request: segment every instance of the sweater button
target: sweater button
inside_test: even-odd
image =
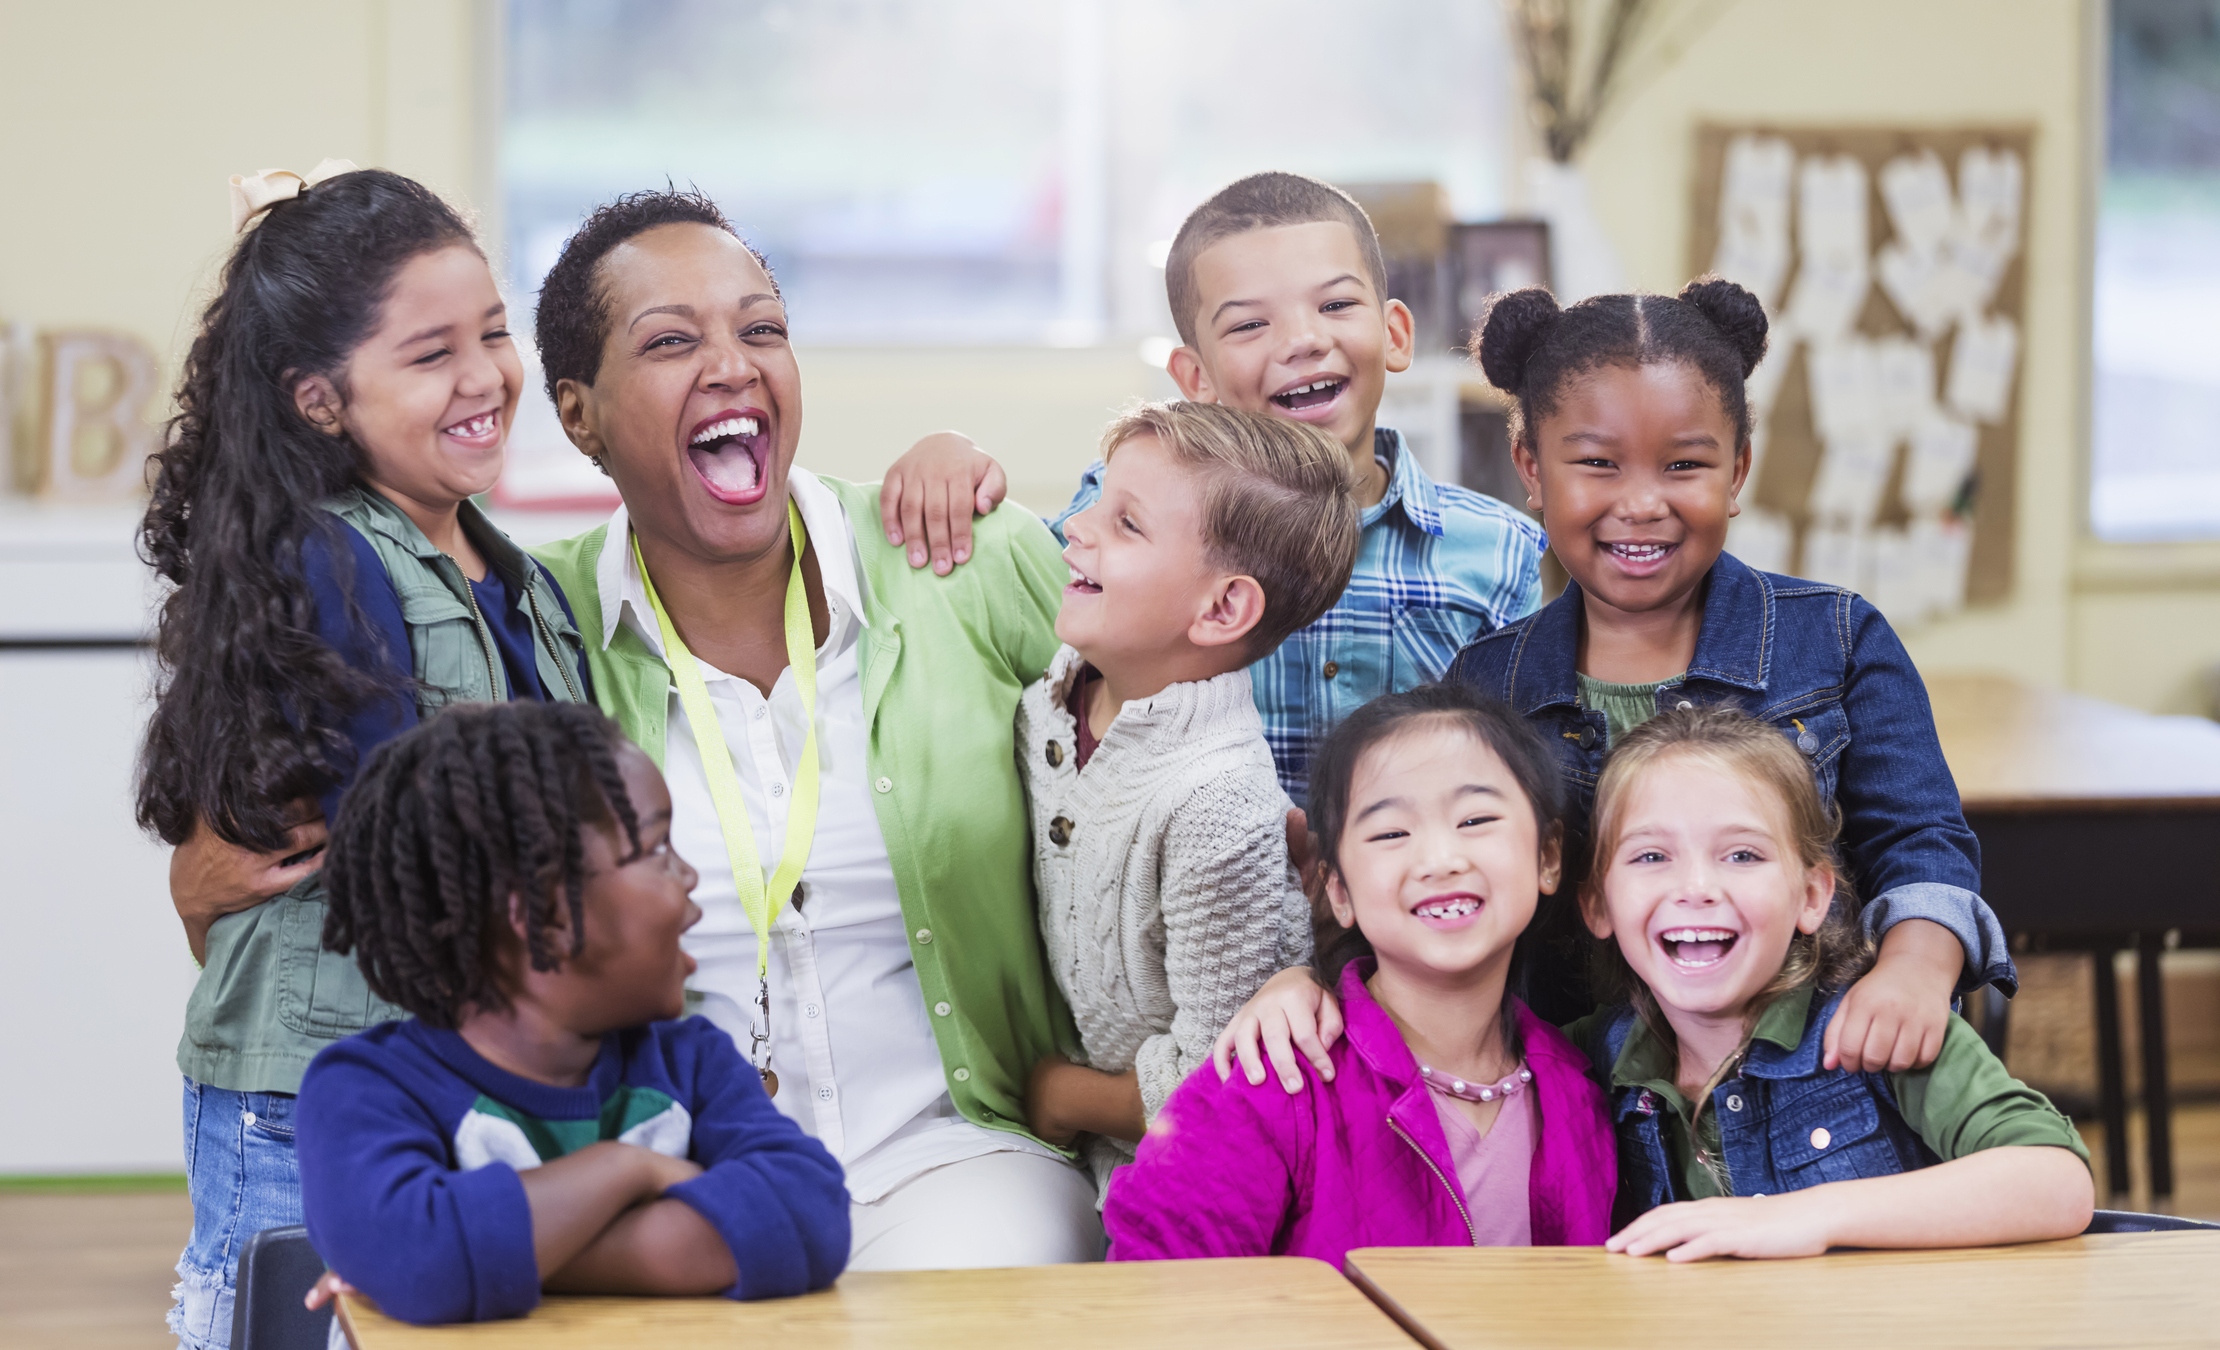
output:
[[[1059,768],[1064,758],[1064,752],[1060,744],[1052,740],[1046,744],[1045,753],[1046,760],[1051,768]]]
[[[877,792],[884,794],[890,792],[893,786],[891,778],[882,775],[876,781],[874,785]]]
[[[953,1080],[960,1083],[968,1081],[971,1075],[968,1068],[959,1067],[952,1071],[952,1076]]]
[[[1323,677],[1329,681],[1337,677],[1340,668],[1338,662],[1329,660],[1323,666]]]
[[[1059,815],[1050,822],[1049,834],[1053,843],[1060,847],[1068,845],[1070,841],[1074,823],[1066,817]]]

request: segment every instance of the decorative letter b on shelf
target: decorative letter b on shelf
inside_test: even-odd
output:
[[[27,458],[31,493],[53,500],[130,500],[144,494],[144,463],[159,443],[160,432],[144,416],[157,388],[157,365],[151,352],[138,339],[107,333],[59,331],[40,334],[46,379],[40,433]]]

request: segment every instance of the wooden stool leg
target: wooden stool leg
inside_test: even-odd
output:
[[[2163,934],[2140,934],[2137,943],[2137,980],[2143,1072],[2143,1092],[2147,1123],[2147,1144],[2154,1209],[2159,1201],[2172,1195],[2174,1184],[2171,1148],[2171,1107],[2161,961]]]
[[[2131,1189],[2124,1078],[2124,1059],[2116,977],[2113,962],[2115,948],[2100,946],[2092,953],[2096,1016],[2100,1116],[2105,1132],[2106,1171],[2110,1194],[2115,1197],[2127,1195]]]

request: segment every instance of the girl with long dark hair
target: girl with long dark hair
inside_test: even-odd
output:
[[[301,1222],[292,1097],[310,1059],[333,1040],[406,1013],[372,995],[354,961],[322,949],[326,905],[313,854],[351,776],[367,751],[449,703],[587,697],[577,631],[555,583],[468,500],[496,482],[523,378],[500,295],[466,222],[427,188],[395,174],[329,162],[307,177],[271,171],[233,182],[237,241],[185,362],[141,537],[147,558],[171,588],[159,618],[160,686],[139,769],[138,820],[177,849],[172,878],[195,957],[203,962],[181,1041],[186,1159],[196,1218],[169,1322],[189,1350],[228,1344],[238,1248],[257,1230]],[[239,859],[259,859],[262,884],[209,905],[207,877],[240,871]]]

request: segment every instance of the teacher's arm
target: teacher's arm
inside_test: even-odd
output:
[[[1007,531],[1007,546],[996,551],[1002,564],[990,583],[996,588],[988,605],[997,644],[1021,684],[1031,684],[1045,673],[1061,645],[1054,626],[1070,571],[1062,556],[1062,549],[1045,524],[1027,512],[1001,512],[978,523],[982,534],[994,528]]]

